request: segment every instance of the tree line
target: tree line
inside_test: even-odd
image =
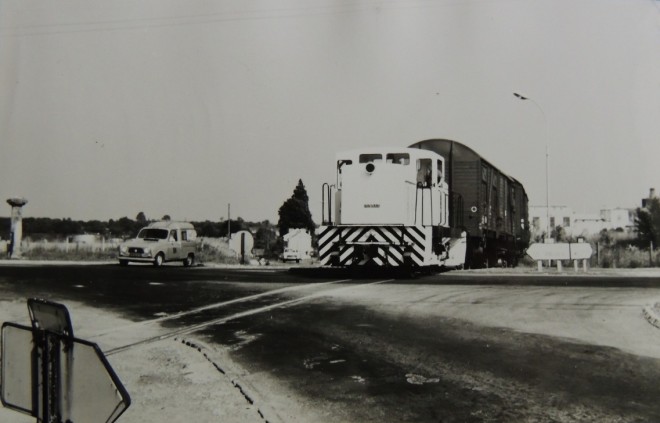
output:
[[[279,218],[277,225],[266,220],[259,222],[249,222],[239,217],[235,219],[215,221],[206,220],[189,222],[194,226],[199,237],[220,238],[248,229],[254,237],[254,248],[263,249],[266,253],[275,254],[282,249],[282,243],[281,236],[287,233],[290,228],[307,228],[313,235],[315,226],[309,209],[307,192],[301,179],[299,180],[291,197],[284,201],[278,212]],[[134,219],[123,217],[106,221],[98,220],[74,220],[69,218],[28,217],[22,218],[23,237],[35,240],[46,239],[50,240],[65,239],[72,236],[86,234],[93,234],[101,236],[107,239],[118,238],[125,239],[135,237],[139,230],[155,220],[170,220],[170,215],[165,215],[160,219],[148,219],[144,212],[140,211]],[[0,239],[9,239],[11,222],[9,217],[0,217]]]
[[[212,221],[208,220],[192,222],[199,236],[216,238],[227,237],[228,231],[235,232],[252,229],[255,237],[255,248],[264,248],[277,242],[277,232],[281,236],[287,233],[290,228],[306,228],[313,234],[316,226],[312,219],[308,203],[308,196],[302,180],[299,180],[290,198],[286,199],[278,211],[279,217],[277,226],[267,220],[260,222],[246,222],[241,217],[227,221]],[[85,221],[81,220],[27,217],[23,219],[23,236],[54,239],[83,234],[98,234],[107,238],[127,238],[134,237],[140,229],[150,222],[143,212],[139,212],[134,220],[124,216],[116,220],[111,219],[107,221],[93,220]],[[644,207],[637,209],[635,221],[636,237],[632,242],[641,248],[652,246],[656,249],[660,246],[660,199],[656,197],[648,199]],[[8,240],[10,229],[10,217],[0,217],[0,238]],[[562,227],[559,226],[553,230],[554,239],[563,240],[567,238]],[[600,236],[605,237],[608,231],[602,231]],[[161,220],[170,219],[167,214]]]
[[[95,220],[84,221],[67,218],[26,217],[22,219],[23,236],[44,239],[55,239],[84,234],[96,234],[108,238],[130,238],[135,237],[140,229],[154,221],[143,218],[132,219],[128,217],[123,217],[116,220],[112,219],[107,221]],[[204,221],[190,222],[195,228],[199,236],[206,237],[226,237],[229,230],[233,233],[250,228],[269,228],[275,232],[274,226],[269,221],[257,222],[247,222],[240,217],[228,221]],[[0,235],[4,240],[9,237],[11,219],[7,217],[0,217]]]

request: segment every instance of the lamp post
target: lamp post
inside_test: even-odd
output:
[[[525,95],[515,92],[512,94],[517,98],[522,101],[529,101],[533,103],[538,109],[543,117],[544,125],[544,134],[546,151],[545,158],[545,168],[546,190],[546,237],[551,237],[550,227],[549,212],[549,168],[548,164],[549,158],[548,135],[548,125],[546,116],[544,111],[538,103],[531,98]]]

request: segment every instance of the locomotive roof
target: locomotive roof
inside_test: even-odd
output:
[[[383,154],[394,153],[394,154],[401,153],[408,153],[412,157],[428,157],[430,153],[438,155],[438,153],[432,150],[396,146],[377,146],[373,147],[367,147],[341,151],[337,153],[337,159],[344,159],[348,156],[357,156],[361,154],[375,154],[379,153]],[[441,157],[445,157],[441,155]]]
[[[424,149],[433,151],[444,157],[449,161],[484,161],[494,168],[498,170],[501,174],[515,182],[521,184],[518,180],[501,171],[498,167],[494,165],[471,148],[457,141],[446,139],[428,139],[411,144],[408,148],[417,149]]]

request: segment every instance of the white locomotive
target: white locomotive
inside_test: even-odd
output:
[[[363,149],[342,152],[337,155],[337,179],[335,185],[323,184],[323,223],[319,230],[318,242],[319,258],[323,265],[343,267],[358,266],[398,267],[404,268],[441,267],[462,267],[465,261],[466,249],[466,232],[451,230],[449,222],[449,187],[445,178],[445,159],[432,150],[394,147]]]

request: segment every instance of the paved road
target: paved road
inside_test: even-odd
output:
[[[298,409],[310,413],[297,421],[360,421],[441,421],[445,422],[522,421],[557,422],[588,421],[660,421],[660,330],[645,321],[640,310],[660,298],[660,279],[639,277],[515,276],[501,274],[449,273],[413,279],[391,279],[386,274],[357,279],[341,273],[325,274],[263,270],[194,269],[108,266],[0,267],[0,300],[40,296],[61,302],[76,301],[120,313],[161,335],[184,336],[225,347],[233,359],[247,371],[243,378],[258,390],[258,400],[273,404],[269,409],[282,420],[297,420],[277,407],[291,397],[297,398]],[[106,352],[118,353],[147,339],[131,325],[125,335],[107,342],[104,333],[92,334]]]

